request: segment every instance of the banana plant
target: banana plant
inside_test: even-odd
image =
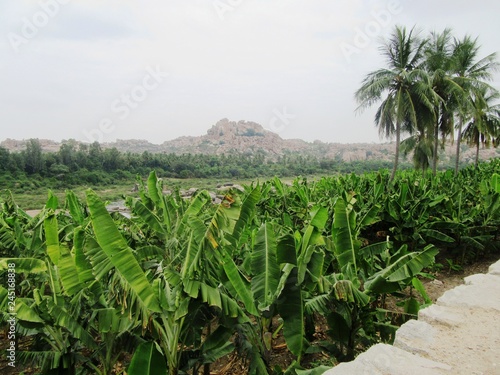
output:
[[[437,251],[433,246],[429,246],[420,252],[407,253],[405,245],[393,255],[389,255],[392,243],[388,241],[372,244],[363,248],[359,236],[363,222],[367,225],[376,222],[376,211],[368,211],[359,221],[355,207],[356,199],[351,195],[346,195],[348,201],[341,197],[337,199],[334,209],[334,216],[331,233],[331,242],[327,241],[327,247],[334,255],[337,266],[335,273],[325,278],[328,282],[325,289],[325,293],[312,298],[306,302],[306,311],[319,311],[325,314],[330,325],[330,333],[337,345],[336,351],[341,358],[352,359],[355,354],[355,348],[359,340],[373,336],[377,318],[376,311],[370,303],[375,301],[380,295],[403,290],[418,274],[425,267],[429,266],[433,261]],[[379,326],[384,326],[383,322],[379,322]]]
[[[143,246],[137,249],[130,248],[128,238],[124,237],[105,208],[93,192],[87,192],[87,199],[90,215],[93,235],[100,251],[89,253],[90,258],[99,259],[105,256],[101,265],[108,263],[120,277],[122,291],[116,295],[127,312],[135,317],[141,316],[142,325],[149,342],[156,341],[166,362],[169,374],[175,374],[197,365],[207,366],[219,357],[228,353],[235,348],[230,344],[219,346],[221,339],[226,337],[236,325],[249,324],[248,318],[237,303],[227,295],[225,289],[221,288],[215,277],[220,270],[216,263],[222,242],[230,242],[224,239],[224,232],[232,232],[237,223],[232,218],[235,210],[230,207],[233,202],[229,196],[214,211],[210,205],[210,196],[202,191],[188,203],[167,204],[160,192],[161,187],[153,173],[148,180],[148,192],[143,192],[147,204],[137,201],[133,202],[133,212],[144,224],[143,228],[149,229],[155,245]],[[168,221],[165,211],[168,206]],[[217,328],[212,330],[214,323]],[[139,351],[138,358],[142,356]]]

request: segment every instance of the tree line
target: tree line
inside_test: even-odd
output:
[[[181,154],[144,152],[140,153],[122,152],[114,148],[102,148],[98,141],[91,144],[79,144],[75,142],[63,143],[57,152],[42,152],[42,147],[38,139],[29,139],[25,150],[13,152],[0,147],[0,167],[1,175],[0,182],[19,181],[24,177],[33,180],[39,177],[43,180],[52,179],[68,185],[85,183],[90,184],[111,183],[118,179],[133,179],[136,175],[147,176],[151,170],[156,170],[159,175],[168,178],[218,178],[237,179],[254,178],[262,176],[278,176],[282,177],[317,174],[326,174],[374,171],[390,167],[390,162],[377,160],[352,162],[294,154],[285,154],[274,160],[268,159],[262,151],[253,154],[237,153],[229,155]]]
[[[355,95],[360,111],[380,102],[375,115],[375,123],[381,135],[396,138],[396,151],[392,175],[393,179],[398,166],[400,151],[405,155],[411,153],[415,168],[425,170],[431,166],[434,176],[437,170],[439,145],[443,146],[446,140],[457,134],[455,174],[459,172],[460,144],[465,141],[468,145],[476,147],[476,166],[480,145],[497,145],[500,129],[500,106],[495,102],[500,96],[499,91],[489,83],[499,66],[494,53],[481,58],[479,54],[480,45],[477,39],[468,35],[460,39],[453,36],[451,29],[445,29],[441,32],[432,32],[423,38],[415,28],[408,30],[404,27],[396,26],[392,34],[381,46],[381,53],[386,59],[386,65],[370,73],[365,77]]]

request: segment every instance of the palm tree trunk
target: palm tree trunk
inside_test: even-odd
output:
[[[438,120],[435,125],[434,132],[433,158],[432,169],[433,176],[436,176],[437,168],[438,149],[439,137],[439,120]]]
[[[462,132],[463,120],[461,116],[459,116],[459,126],[457,140],[456,151],[455,170],[455,177],[457,177],[458,173],[459,164],[460,156],[460,149],[462,136]]]
[[[393,181],[394,178],[398,167],[399,156],[400,146],[400,126],[399,121],[396,125],[396,144],[395,157],[394,164],[392,172],[390,179],[390,181]]]
[[[475,163],[475,167],[477,170],[478,166],[479,154],[479,150],[480,146],[479,137],[478,138],[476,149]]]

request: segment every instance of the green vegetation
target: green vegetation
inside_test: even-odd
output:
[[[173,178],[184,179],[188,178],[251,179],[261,177],[286,177],[304,175],[342,173],[374,171],[390,167],[390,163],[379,161],[362,161],[349,163],[294,154],[284,155],[275,160],[267,159],[263,153],[224,155],[184,154],[183,155],[154,153],[146,152],[139,154],[119,152],[116,148],[104,149],[96,142],[90,145],[83,144],[63,143],[59,151],[51,153],[42,153],[39,139],[29,139],[26,150],[14,153],[0,147],[0,187],[17,188],[16,184],[31,183],[36,187],[41,186],[56,188],[87,184],[92,185],[98,184],[103,185],[112,184],[119,180],[135,180],[136,175],[147,177],[150,170],[155,169],[162,178]]]
[[[6,278],[10,269],[16,269],[15,299],[2,282],[0,289],[1,324],[6,326],[10,311],[16,313],[16,333],[26,348],[17,352],[19,362],[38,368],[41,373],[112,374],[118,361],[126,365],[128,374],[208,374],[213,363],[232,354],[244,359],[248,374],[296,374],[323,373],[327,368],[316,360],[319,352],[341,361],[351,359],[360,351],[377,342],[393,340],[396,326],[415,316],[421,307],[431,303],[420,280],[431,272],[438,252],[452,269],[498,249],[500,229],[500,160],[461,170],[456,178],[451,171],[423,175],[414,171],[399,171],[391,182],[388,171],[327,177],[311,182],[302,177],[287,185],[277,178],[245,186],[244,192],[229,191],[221,205],[213,205],[207,191],[200,191],[188,201],[176,194],[163,194],[164,184],[153,171],[136,196],[127,198],[132,218],[107,212],[101,199],[89,188],[82,202],[70,191],[61,202],[50,192],[44,208],[34,219],[18,208],[10,194],[5,195],[0,213],[0,277]],[[283,368],[272,362],[276,335],[283,338],[294,360]],[[394,311],[385,302],[389,296],[398,300],[402,310]],[[322,330],[320,340],[316,326]]]
[[[479,60],[478,55],[479,45],[477,40],[467,36],[460,40],[452,37],[451,30],[446,29],[441,33],[432,32],[429,37],[421,38],[413,28],[409,31],[404,27],[397,26],[389,39],[382,45],[381,52],[388,62],[386,66],[367,75],[355,95],[361,110],[381,101],[375,116],[375,122],[381,134],[387,137],[396,136],[396,152],[391,180],[394,176],[399,162],[400,146],[404,154],[413,153],[414,168],[426,170],[431,164],[434,176],[437,169],[439,142],[443,145],[447,137],[452,136],[456,126],[458,133],[455,174],[458,173],[460,146],[462,139],[475,146],[495,144],[500,134],[500,107],[492,102],[500,97],[498,90],[488,84],[498,66],[495,52]],[[410,136],[401,142],[401,134]],[[463,123],[468,123],[463,131]]]
[[[26,150],[19,152],[11,152],[0,147],[0,189],[8,189],[13,193],[17,203],[24,209],[40,209],[45,202],[47,188],[51,189],[58,198],[63,199],[65,189],[72,188],[81,200],[84,196],[84,190],[90,187],[97,191],[102,199],[114,201],[129,193],[136,183],[137,176],[146,179],[150,170],[156,170],[159,177],[165,180],[169,189],[197,187],[213,190],[219,184],[229,182],[248,183],[257,178],[265,179],[274,177],[317,176],[342,173],[361,173],[390,167],[390,162],[376,161],[345,162],[297,155],[285,155],[275,160],[268,160],[261,154],[252,155],[238,154],[230,156],[223,155],[163,154],[155,154],[147,152],[140,154],[124,153],[114,149],[102,149],[99,143],[77,145],[70,142],[63,144],[58,152],[43,153],[39,140],[29,139]]]

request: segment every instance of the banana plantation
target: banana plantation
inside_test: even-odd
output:
[[[108,212],[103,201],[90,189],[82,202],[69,190],[63,203],[49,192],[45,208],[34,218],[17,207],[10,193],[4,193],[0,215],[0,258],[2,327],[8,330],[8,320],[15,316],[16,366],[27,366],[42,374],[210,374],[217,364],[238,360],[246,374],[320,374],[333,365],[310,360],[329,357],[336,361],[349,360],[376,342],[391,342],[399,324],[416,316],[419,308],[431,303],[421,281],[431,273],[439,252],[459,263],[477,260],[489,252],[497,251],[500,226],[500,160],[496,160],[463,170],[455,177],[451,170],[432,176],[413,171],[401,171],[392,181],[388,171],[362,175],[341,175],[310,182],[300,177],[288,185],[277,179],[245,186],[245,192],[229,191],[220,205],[213,205],[209,194],[203,190],[187,201],[177,193],[163,194],[166,183],[153,172],[145,182],[140,181],[140,198],[127,198],[130,217]],[[272,363],[278,338],[292,359],[285,366]],[[15,299],[7,287],[7,277],[15,269]],[[388,298],[397,301],[397,309],[387,307]]]

